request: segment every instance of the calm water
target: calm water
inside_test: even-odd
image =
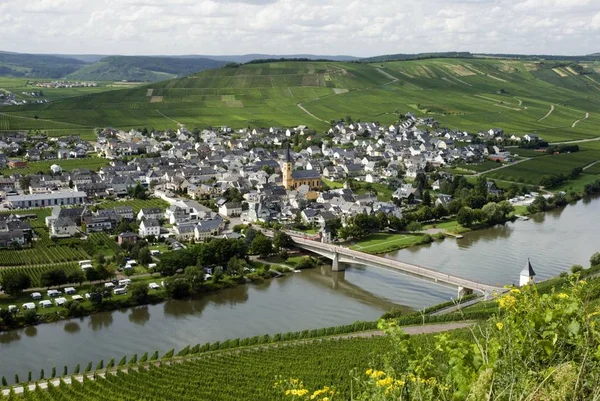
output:
[[[241,286],[193,300],[169,302],[22,329],[0,334],[0,375],[11,379],[16,371],[23,380],[30,369],[36,379],[42,367],[48,374],[54,365],[60,373],[64,365],[69,366],[69,373],[77,363],[83,368],[90,361],[108,360],[113,357],[118,361],[122,356],[156,351],[163,353],[172,348],[180,349],[187,345],[234,338],[347,324],[359,320],[373,320],[392,307],[422,308],[448,299],[455,294],[453,290],[382,269],[353,267],[344,272],[332,274],[328,269],[318,269],[290,275],[258,285]],[[450,239],[421,247],[399,251],[387,256],[492,284],[514,283],[529,256],[539,279],[550,277],[577,263],[587,266],[590,255],[600,249],[600,201],[596,199],[535,217],[527,222],[518,222],[468,234],[461,240]]]

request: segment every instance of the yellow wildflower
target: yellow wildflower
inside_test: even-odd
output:
[[[385,387],[390,385],[393,383],[393,379],[390,377],[386,377],[388,378],[381,379],[376,381],[376,385],[379,387]]]
[[[565,293],[562,293],[558,294],[558,297],[561,299],[565,299],[569,298],[569,295]]]
[[[370,376],[373,379],[377,379],[383,376],[385,376],[385,372],[376,370],[375,371],[374,370]]]
[[[498,329],[498,330],[502,330],[503,328],[504,327],[502,322],[498,322],[497,321],[496,326]]]
[[[516,298],[511,295],[507,295],[503,297],[498,300],[500,308],[504,308],[509,309],[515,306],[516,304]]]
[[[365,372],[367,373],[365,374],[370,376],[373,372],[373,370],[371,369],[369,369]]]
[[[510,291],[510,293],[515,294],[520,294],[521,292],[520,290],[516,288],[512,288]]]
[[[583,285],[587,284],[587,281],[583,280],[581,280],[580,279],[579,284]]]
[[[600,313],[600,311],[596,311],[596,312],[591,313],[587,315],[588,318],[599,315]]]

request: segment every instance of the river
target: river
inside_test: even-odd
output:
[[[394,306],[417,309],[448,300],[455,294],[454,290],[382,269],[353,266],[345,272],[333,273],[327,268],[305,271],[255,285],[247,285],[225,290],[192,300],[176,301],[112,312],[0,333],[0,375],[11,379],[16,372],[25,380],[28,370],[37,379],[42,368],[49,374],[54,365],[60,374],[66,364],[70,371],[79,363],[83,370],[90,360],[95,367],[100,358],[107,362],[113,356],[117,363],[122,356],[158,351],[162,354],[172,348],[178,350],[187,345],[234,338],[347,324],[360,320],[374,320]],[[484,282],[501,285],[518,281],[520,271],[529,257],[540,280],[556,275],[576,263],[587,266],[590,255],[600,250],[600,199],[579,202],[564,209],[532,217],[528,222],[520,221],[467,234],[460,240],[450,239],[419,247],[402,250],[385,256]]]

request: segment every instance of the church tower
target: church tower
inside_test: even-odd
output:
[[[293,182],[292,173],[293,163],[290,151],[290,144],[288,143],[286,150],[285,159],[282,170],[282,178],[283,186],[287,189],[293,188]]]
[[[520,274],[520,281],[519,286],[522,287],[529,284],[533,284],[534,282],[534,278],[536,274],[533,269],[529,259],[529,257],[527,263],[523,269]]]

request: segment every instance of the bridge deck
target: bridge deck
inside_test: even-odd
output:
[[[338,257],[342,257],[341,261],[345,263],[352,262],[378,265],[397,270],[433,281],[452,285],[457,287],[461,287],[488,294],[496,292],[500,293],[507,290],[504,288],[490,285],[444,273],[428,268],[378,256],[365,253],[338,246],[331,244],[327,244],[294,236],[294,241],[298,247],[318,253],[318,251],[333,255],[337,253]]]

